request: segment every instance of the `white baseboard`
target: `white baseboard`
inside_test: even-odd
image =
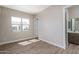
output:
[[[0,43],[0,45],[11,43],[20,41],[29,39],[34,38],[36,37],[31,37],[29,38],[24,38],[12,41],[4,42]],[[58,45],[49,41],[39,38],[39,39],[48,43],[52,45],[54,45],[61,48],[65,49],[65,47]]]
[[[28,38],[24,38],[16,40],[5,42],[1,42],[0,45],[11,43],[20,41],[29,39],[36,38],[34,37],[30,37]]]
[[[65,47],[58,45],[49,41],[39,38],[40,40],[48,43],[52,45],[56,46],[60,48],[67,49]]]

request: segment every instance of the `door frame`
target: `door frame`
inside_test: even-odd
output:
[[[62,28],[65,28],[64,34],[65,44],[65,48],[68,48],[69,47],[68,36],[68,30],[67,32],[68,28],[68,19],[69,17],[68,12],[68,8],[72,7],[74,5],[70,5],[63,8],[63,21],[64,19],[63,23],[64,27]]]

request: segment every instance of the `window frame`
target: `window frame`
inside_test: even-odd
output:
[[[20,27],[19,31],[17,30],[13,30],[13,27],[12,30],[14,32],[25,32],[29,30],[30,28],[30,19],[28,18],[24,18],[24,19],[29,20],[29,24],[23,24],[23,18],[24,17],[16,17],[17,18],[21,18],[21,20],[20,24],[13,24],[12,22],[12,17],[14,17],[16,16],[11,16],[11,28],[12,26],[13,25],[19,25]],[[29,26],[29,29],[23,30],[23,27],[24,25]]]

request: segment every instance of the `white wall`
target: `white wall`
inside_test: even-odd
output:
[[[38,35],[41,40],[46,41],[52,44],[60,47],[65,48],[66,44],[65,46],[66,43],[65,42],[65,19],[63,19],[63,13],[64,15],[63,11],[63,7],[65,6],[52,6],[48,8],[37,15],[38,19]]]
[[[0,37],[1,35],[0,39],[0,43],[4,42],[8,42],[18,40],[25,38],[33,38],[34,36],[33,31],[34,33],[33,25],[34,27],[33,19],[33,15],[32,15],[18,11],[6,8],[2,7],[0,7],[1,9],[0,16],[1,14],[0,23]],[[11,21],[11,16],[20,17],[29,18],[30,20],[30,30],[25,32],[12,32]]]

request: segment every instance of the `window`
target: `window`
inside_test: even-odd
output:
[[[25,18],[22,18],[22,30],[24,31],[29,30],[29,20]]]
[[[11,17],[12,27],[12,31],[21,32],[21,31],[25,31],[29,30],[29,23],[30,25],[29,19],[25,18],[15,17]]]

